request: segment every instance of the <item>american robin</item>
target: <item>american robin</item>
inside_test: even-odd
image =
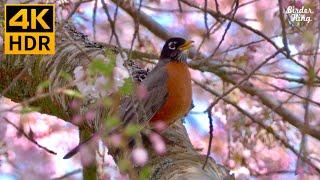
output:
[[[139,100],[133,100],[132,96],[123,99],[121,103],[120,118],[126,125],[128,122],[143,123],[148,122],[152,127],[157,123],[164,123],[166,128],[170,125],[187,114],[191,106],[192,100],[192,93],[191,78],[187,63],[186,64],[187,54],[184,52],[192,46],[193,41],[187,41],[182,38],[175,37],[167,40],[162,50],[159,61],[155,67],[140,84],[138,89],[145,89],[146,93],[144,97],[140,98],[135,98]],[[138,103],[141,106],[137,106]]]
[[[188,41],[182,38],[175,37],[167,40],[163,47],[158,63],[151,72],[140,70],[139,69],[135,71],[134,78],[137,82],[137,91],[142,90],[146,92],[144,96],[140,97],[137,92],[122,98],[120,104],[120,108],[118,111],[118,116],[122,123],[121,127],[114,128],[114,131],[121,129],[130,123],[145,124],[153,128],[155,127],[157,123],[161,123],[165,125],[164,128],[169,126],[186,115],[190,109],[192,104],[192,93],[191,76],[186,62],[187,58],[187,54],[185,53],[192,45],[193,41]],[[79,146],[67,154],[64,158],[69,158],[75,154],[75,149],[79,149]],[[162,132],[164,129],[160,129]]]

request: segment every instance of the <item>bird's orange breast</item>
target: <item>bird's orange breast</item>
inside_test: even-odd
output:
[[[190,108],[192,100],[192,93],[191,78],[190,73],[188,67],[185,63],[177,62],[170,62],[166,65],[166,69],[168,74],[167,85],[168,93],[168,97],[165,103],[150,121],[152,124],[160,121],[165,122],[166,125],[169,125],[186,115]]]

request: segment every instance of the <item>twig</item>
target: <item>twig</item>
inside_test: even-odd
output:
[[[221,18],[226,19],[233,22],[237,24],[241,27],[250,31],[266,40],[268,42],[277,50],[281,49],[281,48],[277,46],[275,42],[273,41],[266,35],[262,32],[256,29],[255,29],[248,25],[240,21],[235,18],[229,17],[229,16],[217,13],[210,9],[207,9],[208,13],[217,19]],[[180,0],[184,3],[190,6],[200,10],[204,11],[204,9],[200,7],[196,4],[187,0]],[[307,68],[302,64],[290,56],[291,57],[287,58],[302,68],[307,71]],[[280,52],[286,56],[288,55],[282,51]]]
[[[180,14],[181,13],[183,13],[182,5],[181,4],[180,0],[177,0],[179,9]]]
[[[95,42],[96,40],[96,18],[97,8],[97,4],[98,0],[95,0],[93,12],[93,15],[92,19],[93,19],[92,23],[93,33],[93,38]]]
[[[109,44],[111,43],[113,36],[115,37],[117,45],[122,49],[122,47],[117,33],[115,29],[115,20],[117,19],[112,20],[107,4],[106,5],[105,0],[101,0],[102,6],[105,12],[105,14],[106,14],[110,25],[111,31],[110,39],[109,40]],[[116,10],[115,19],[116,17],[117,12]],[[118,8],[118,5],[117,6]],[[117,8],[116,9],[117,11]],[[122,53],[121,54],[122,56]]]
[[[290,51],[288,46],[287,37],[285,23],[283,12],[283,4],[282,0],[278,0],[279,6],[280,18],[282,29],[282,41],[284,45],[284,49],[285,49],[287,53],[287,56],[289,59],[290,55]]]
[[[219,42],[217,47],[215,48],[213,52],[207,59],[208,59],[212,58],[220,47],[222,43],[223,42],[228,30],[229,30],[230,26],[231,28],[232,21],[228,21],[230,22],[228,23],[223,35]],[[236,13],[239,5],[239,0],[235,0],[235,7],[234,11],[232,15],[232,19],[234,19]]]
[[[316,42],[315,42],[316,44],[314,56],[314,61],[313,66],[315,66],[317,60],[318,52],[320,41],[320,32],[318,32],[318,36]],[[316,71],[315,75],[319,74],[320,70],[320,68]],[[318,21],[318,29],[320,29],[320,21]],[[320,18],[320,13],[318,13],[318,17]]]
[[[20,128],[13,123],[5,117],[2,118],[7,122],[7,123],[11,125],[20,133],[25,137],[31,142],[40,148],[51,154],[52,154],[56,155],[57,153],[41,145],[31,137],[27,134],[25,133],[23,129]]]
[[[128,55],[128,60],[132,59],[131,58],[131,55],[133,48],[134,43],[137,36],[139,32],[139,24],[140,26],[139,20],[139,16],[135,17],[137,18],[134,18],[135,25],[135,29],[131,43],[130,49]],[[139,0],[139,4],[137,12],[139,14],[141,10],[142,0]]]
[[[245,77],[231,88],[227,91],[224,93],[219,97],[212,103],[210,105],[206,110],[205,112],[209,110],[215,105],[225,96],[227,95],[235,89],[239,87],[240,85],[246,81],[258,70],[270,60],[273,58],[283,50],[281,49],[277,51],[272,55],[267,58],[255,68]]]
[[[228,146],[227,144],[228,154],[226,159],[229,160],[231,157],[231,148],[232,150],[231,143],[231,135],[232,137],[231,127],[228,123],[229,116],[227,103],[224,100],[224,106],[223,110],[226,118],[227,124],[227,140]],[[225,92],[226,88],[228,84],[226,82],[222,82],[222,92]]]
[[[128,5],[127,1],[121,0],[110,0],[115,3],[119,3],[119,6],[125,11],[132,17],[135,18],[135,17],[139,17],[139,22],[148,28],[148,30],[155,34],[159,37],[166,40],[167,39],[174,36],[174,35],[170,33],[163,27],[153,19],[145,13],[142,11],[138,12],[137,9],[129,5]]]
[[[180,9],[174,9],[162,8],[154,7],[146,5],[142,5],[142,8],[145,8],[152,11],[163,12],[173,13],[177,12],[184,13],[202,13],[201,11],[197,10],[183,10],[183,12],[180,11]],[[181,3],[180,0],[179,2]]]
[[[210,34],[210,30],[208,24],[207,12],[208,4],[208,0],[205,0],[204,3],[204,21],[207,34],[206,32],[206,34],[208,37],[209,39]]]
[[[284,88],[281,88],[270,83],[266,82],[263,82],[266,84],[276,89],[277,90],[284,92],[285,92],[292,95],[297,97],[307,102],[310,102],[318,106],[320,106],[320,103],[313,100],[309,97],[308,99],[308,97],[304,97],[294,92],[291,92],[291,91]]]
[[[302,139],[300,144],[300,148],[299,155],[297,159],[296,166],[295,174],[297,175],[299,172],[299,168],[303,166],[304,165],[300,164],[300,158],[303,155],[305,155],[307,147],[307,138],[305,133],[302,133]],[[309,126],[309,101],[305,101],[304,110],[305,108],[304,117],[304,122],[306,126]],[[310,86],[308,84],[307,89],[307,98],[309,99],[312,95],[312,90]]]
[[[212,111],[212,107],[208,112],[207,110],[207,113],[209,121],[209,139],[208,148],[205,161],[202,168],[204,170],[206,165],[208,161],[211,150],[211,146],[213,137],[213,124],[212,113],[211,115]]]
[[[273,135],[275,138],[276,139],[287,148],[291,150],[296,156],[301,158],[303,161],[307,163],[312,167],[320,174],[320,168],[315,165],[314,165],[310,159],[304,156],[300,156],[299,152],[284,139],[271,128],[273,127],[268,126],[263,123],[265,121],[261,119],[262,120],[255,119],[253,115],[252,115],[248,112],[239,106],[234,102],[228,98],[227,97],[223,97],[223,100],[227,103],[231,105],[235,108],[240,112],[246,116],[252,121],[257,124],[264,129],[269,133]],[[208,92],[218,97],[221,97],[221,94],[197,81],[193,79],[193,82]]]
[[[218,13],[220,13],[219,6],[219,4],[217,0],[215,0],[215,5],[217,14]]]
[[[80,5],[84,3],[90,2],[93,0],[79,0],[79,1],[75,3],[73,8],[70,13],[69,13],[67,17],[60,25],[57,29],[59,29],[63,27],[66,22],[68,22],[69,19],[73,16],[80,6]]]

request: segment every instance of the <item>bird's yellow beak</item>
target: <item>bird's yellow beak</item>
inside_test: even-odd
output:
[[[194,42],[195,41],[189,40],[191,41],[187,41],[179,47],[179,50],[183,51],[187,50],[191,48]]]

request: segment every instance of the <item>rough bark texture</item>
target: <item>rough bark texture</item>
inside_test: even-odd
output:
[[[43,113],[51,114],[70,122],[71,111],[68,105],[70,102],[71,98],[61,93],[53,93],[57,88],[65,86],[68,82],[65,78],[61,77],[58,73],[66,72],[73,76],[73,72],[76,67],[81,66],[85,69],[91,59],[99,58],[107,60],[104,50],[112,48],[113,52],[117,52],[117,50],[110,46],[105,47],[101,47],[88,41],[87,38],[76,32],[68,25],[62,31],[66,33],[57,33],[57,40],[56,54],[53,56],[6,56],[4,60],[0,63],[0,92],[10,85],[16,75],[25,68],[28,68],[24,75],[13,85],[5,96],[14,100],[20,102],[27,98],[35,97],[38,84],[49,79],[52,83],[46,91],[51,94],[47,97],[38,99],[31,104],[40,107]],[[229,177],[226,170],[210,160],[205,170],[201,169],[205,158],[195,151],[181,122],[179,122],[164,133],[164,136],[167,141],[167,153],[162,156],[157,155],[151,147],[148,148],[149,154],[151,154],[151,160],[149,164],[152,170],[151,179],[224,179]],[[96,167],[93,163],[91,166],[85,166],[84,171],[84,179],[92,179],[96,171]],[[89,106],[96,101],[96,97],[87,96],[85,104]],[[81,131],[81,138],[87,136],[87,132]],[[96,113],[101,115],[101,111]],[[82,107],[83,110],[88,107]]]
[[[205,169],[203,171],[202,167],[205,160],[205,155],[200,155],[193,147],[191,143],[187,134],[186,130],[180,121],[178,121],[162,134],[165,140],[167,149],[166,153],[163,156],[159,155],[153,151],[152,147],[148,146],[148,150],[151,155],[151,160],[148,164],[152,166],[151,179],[179,179],[190,180],[199,179],[203,180],[216,179],[232,179],[233,177],[229,176],[225,168],[219,165],[210,159]]]

